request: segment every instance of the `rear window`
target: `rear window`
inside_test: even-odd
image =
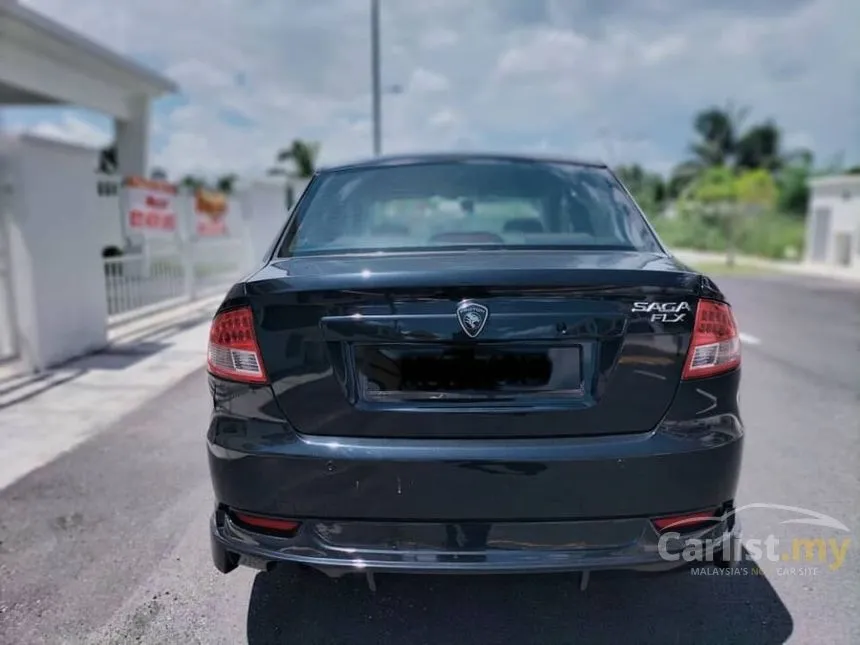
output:
[[[471,160],[353,168],[322,173],[310,184],[296,211],[279,252],[280,257],[304,255],[373,252],[411,252],[459,249],[570,249],[662,251],[643,216],[607,169],[576,164],[523,161]]]

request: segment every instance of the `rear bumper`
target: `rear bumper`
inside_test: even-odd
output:
[[[209,461],[217,503],[211,526],[213,557],[218,568],[226,573],[240,564],[260,567],[281,560],[301,563],[330,572],[365,570],[416,572],[507,573],[618,569],[672,568],[661,554],[651,518],[727,507],[735,497],[741,463],[743,436],[737,416],[723,415],[690,425],[667,426],[645,435],[613,438],[528,441],[462,441],[322,440],[288,434],[268,423],[247,422],[243,432],[209,438]],[[299,532],[290,539],[261,533],[232,520],[229,510],[301,521]],[[708,541],[725,535],[730,526],[718,522],[701,534]]]
[[[571,439],[511,440],[416,440],[312,438],[288,432],[279,424],[246,420],[241,423],[217,418],[210,429],[209,464],[216,500],[224,506],[254,514],[296,519],[440,522],[533,522],[649,517],[718,507],[735,497],[742,457],[742,429],[736,416],[724,415],[685,425],[667,426],[643,435]]]
[[[648,519],[636,518],[571,522],[467,523],[454,524],[424,523],[311,521],[304,523],[296,535],[287,539],[260,534],[239,525],[225,508],[218,507],[211,519],[211,545],[215,566],[225,574],[240,565],[264,569],[280,562],[290,562],[307,565],[335,576],[353,572],[376,571],[411,573],[541,573],[608,569],[659,570],[671,569],[686,564],[681,554],[684,542],[677,538],[664,543]],[[733,532],[732,515],[728,519],[684,535],[683,539],[693,538],[726,545]]]
[[[734,501],[742,462],[743,430],[737,407],[737,373],[682,385],[665,419],[651,432],[631,435],[533,439],[381,439],[300,435],[269,411],[271,396],[264,390],[251,390],[213,413],[208,433],[209,466],[217,505],[212,521],[212,546],[216,565],[225,572],[235,567],[240,555],[265,562],[288,560],[323,568],[419,571],[501,572],[628,568],[666,563],[657,550],[658,538],[650,519],[724,507]],[[229,510],[302,522],[297,535],[287,538],[261,534],[231,520]],[[727,529],[717,523],[709,529],[708,540]]]

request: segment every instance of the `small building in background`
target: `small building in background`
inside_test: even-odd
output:
[[[811,180],[810,185],[811,191],[806,224],[805,261],[813,264],[860,270],[860,174],[849,174],[822,177]]]

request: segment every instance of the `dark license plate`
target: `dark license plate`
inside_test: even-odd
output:
[[[526,394],[574,394],[582,390],[581,352],[579,347],[505,346],[490,345],[473,347],[374,346],[360,345],[355,348],[355,358],[362,391],[369,399],[422,398],[492,397]]]

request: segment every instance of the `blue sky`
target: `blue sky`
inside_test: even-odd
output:
[[[383,0],[383,84],[400,84],[404,92],[383,97],[385,152],[450,149],[537,151],[644,164],[664,172],[684,158],[696,109],[730,101],[753,108],[748,121],[773,118],[785,129],[787,147],[809,146],[823,163],[843,151],[847,161],[860,161],[860,50],[857,46],[860,3],[855,0],[475,0]],[[177,175],[187,172],[260,174],[271,164],[276,150],[296,137],[321,141],[323,164],[370,154],[369,37],[367,0],[74,0],[22,0],[25,4],[175,79],[183,93],[160,100],[154,108],[151,162]],[[110,139],[111,123],[100,115],[76,110],[9,110],[6,126],[99,145]]]

